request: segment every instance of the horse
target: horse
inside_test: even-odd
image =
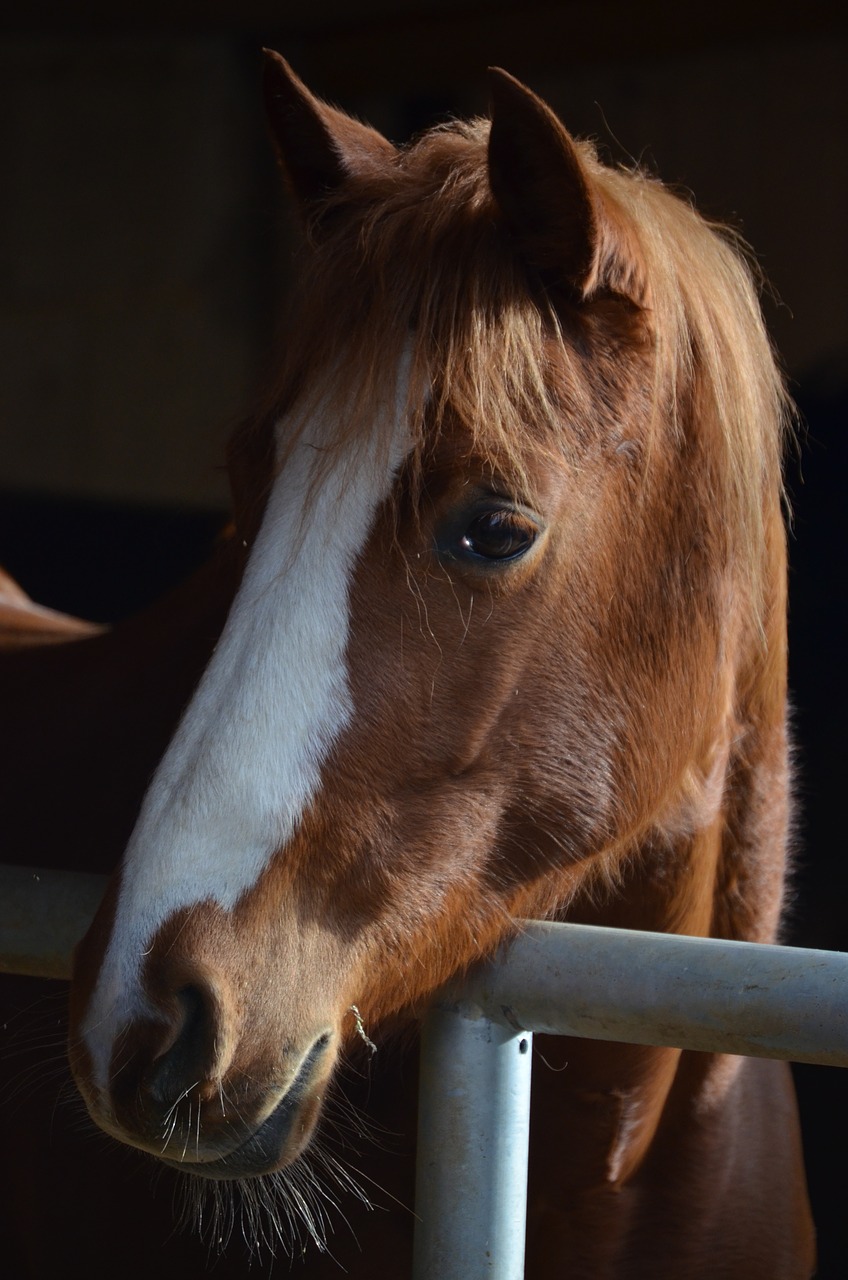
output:
[[[417,1023],[435,994],[538,917],[763,942],[778,936],[786,875],[789,787],[786,693],[786,568],[780,461],[790,407],[762,321],[753,274],[737,241],[647,174],[608,167],[529,89],[502,70],[490,71],[491,117],[435,127],[403,148],[313,95],[278,54],[265,52],[265,99],[275,147],[304,231],[279,363],[265,400],[229,443],[234,532],[196,583],[151,620],[23,653],[32,666],[71,655],[75,689],[101,683],[107,653],[123,675],[84,721],[140,715],[139,750],[123,761],[109,732],[99,736],[103,776],[123,779],[113,822],[97,819],[96,770],[75,813],[78,858],[89,811],[103,859],[124,823],[126,846],[94,922],[75,954],[68,1040],[70,1068],[89,1117],[104,1134],[98,1200],[82,1210],[96,1226],[89,1274],[186,1274],[155,1231],[153,1208],[112,1169],[117,1152],[163,1170],[162,1186],[184,1188],[196,1225],[225,1250],[209,1269],[239,1276],[256,1241],[292,1248],[296,1275],[409,1274]],[[793,1090],[786,1064],[671,1049],[537,1038],[528,1204],[527,1277],[801,1279],[814,1271],[814,1245]],[[171,672],[164,712],[154,711],[156,673]],[[148,655],[142,696],[126,654]],[[335,1199],[352,1230],[328,1235]],[[355,1156],[346,1133],[375,1126]],[[56,841],[68,831],[68,815],[54,804]],[[112,1231],[111,1262],[95,1245]]]
[[[0,565],[0,644],[5,652],[33,647],[39,644],[63,643],[73,638],[84,638],[98,633],[101,629],[97,625],[41,605],[32,600],[16,581]]]

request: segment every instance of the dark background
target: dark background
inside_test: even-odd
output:
[[[484,67],[502,64],[548,98],[574,132],[595,136],[610,159],[643,162],[669,182],[692,190],[702,211],[738,226],[754,247],[774,292],[763,303],[805,421],[786,469],[794,512],[791,540],[791,668],[797,748],[798,868],[788,940],[809,946],[848,949],[848,868],[842,826],[845,756],[845,418],[848,333],[845,28],[830,6],[808,3],[776,15],[772,4],[718,2],[694,12],[675,3],[473,3],[316,0],[309,5],[240,0],[147,1],[142,19],[113,3],[42,3],[37,26],[20,9],[0,20],[0,334],[5,359],[0,388],[0,559],[35,598],[60,609],[111,622],[142,607],[204,557],[227,508],[221,445],[235,418],[246,410],[272,354],[275,305],[285,285],[290,239],[260,109],[258,49],[265,43],[282,50],[314,90],[373,122],[398,141],[444,116],[485,110]],[[843,1179],[848,1081],[840,1071],[807,1067],[798,1070],[823,1277],[834,1280],[848,1273]]]

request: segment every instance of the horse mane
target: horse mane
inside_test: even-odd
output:
[[[790,405],[763,322],[751,257],[735,232],[706,220],[686,201],[640,170],[613,169],[601,163],[590,141],[575,144],[590,187],[602,211],[597,268],[581,304],[563,306],[525,266],[500,216],[488,180],[487,149],[490,121],[483,119],[435,127],[407,146],[381,169],[357,174],[312,210],[292,299],[283,360],[259,416],[236,436],[234,452],[255,432],[267,439],[282,411],[299,405],[302,422],[318,397],[334,410],[342,443],[374,429],[374,405],[392,400],[398,362],[412,349],[408,405],[413,443],[426,452],[447,409],[459,417],[470,433],[471,447],[522,474],[521,442],[530,430],[543,433],[551,448],[570,455],[582,431],[617,432],[613,409],[617,398],[598,384],[597,355],[586,356],[586,342],[605,341],[612,354],[638,358],[637,390],[644,411],[643,482],[650,483],[657,460],[686,447],[695,431],[705,452],[729,556],[750,596],[756,631],[765,625],[766,511],[781,487],[781,458]]]

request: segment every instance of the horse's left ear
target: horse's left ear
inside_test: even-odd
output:
[[[350,177],[380,169],[396,154],[394,146],[378,132],[316,98],[296,75],[281,55],[268,49],[263,51],[264,61],[263,87],[267,114],[283,170],[291,188],[304,210],[338,188]]]
[[[572,138],[548,105],[512,76],[497,67],[489,69],[492,119],[488,156],[490,187],[501,213],[515,235],[523,258],[546,278],[578,297],[584,297],[595,275],[598,246],[598,211]]]

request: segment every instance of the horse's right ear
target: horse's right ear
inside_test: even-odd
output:
[[[378,170],[396,153],[393,145],[378,132],[319,100],[310,92],[279,53],[265,49],[263,82],[266,109],[282,168],[291,189],[305,211],[312,205],[341,186],[349,177]]]
[[[488,155],[490,184],[494,198],[525,259],[547,279],[570,293],[584,297],[596,274],[599,237],[599,212],[573,141],[552,110],[528,88],[500,68],[489,68],[492,120]]]

